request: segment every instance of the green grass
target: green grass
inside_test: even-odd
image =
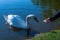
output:
[[[43,33],[39,34],[39,36],[35,36],[35,37],[31,39],[33,40],[60,40],[60,30],[52,30],[54,31]]]

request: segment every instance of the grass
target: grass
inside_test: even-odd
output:
[[[50,32],[42,33],[37,35],[33,38],[31,39],[34,40],[60,40],[60,30],[54,30]]]

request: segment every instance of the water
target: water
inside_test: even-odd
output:
[[[53,9],[52,11],[53,11],[54,14],[56,12],[55,9],[58,10],[58,8],[57,9],[56,8],[54,9],[52,8],[52,6],[50,6],[48,3],[49,3],[49,1],[47,1],[47,4],[46,1],[44,3],[38,0],[0,0],[0,40],[24,40],[26,38],[26,31],[25,30],[19,31],[19,32],[16,32],[9,29],[9,26],[5,24],[7,22],[4,20],[3,15],[8,15],[8,14],[17,14],[17,15],[20,15],[26,21],[26,17],[28,14],[34,14],[40,20],[40,23],[36,23],[34,20],[31,19],[31,21],[30,21],[30,27],[31,27],[30,36],[33,37],[34,35],[42,32],[46,32],[55,29],[56,25],[59,24],[60,22],[58,22],[56,23],[56,22],[48,23],[48,24],[46,24],[41,21],[44,19],[43,15],[44,15],[46,9],[46,11]],[[44,5],[44,3],[46,3],[46,6]],[[51,9],[49,9],[51,7]],[[50,15],[49,13],[48,15]],[[43,3],[43,4],[42,3]],[[42,5],[41,4],[42,4]],[[58,5],[59,6],[59,5]],[[54,7],[54,6],[53,6]],[[51,11],[50,11],[51,12]],[[47,15],[47,14],[46,14]],[[46,17],[45,18],[46,18]]]

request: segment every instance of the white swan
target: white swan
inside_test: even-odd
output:
[[[36,20],[34,21],[39,22],[39,20],[32,14],[28,15],[26,18],[26,22],[22,19],[23,18],[18,15],[14,15],[10,14],[11,15],[6,15],[8,16],[4,15],[4,20],[5,18],[6,24],[8,24],[10,27],[10,29],[17,30],[23,29],[27,29],[27,34],[29,37],[29,33],[30,29],[29,24],[30,18]]]

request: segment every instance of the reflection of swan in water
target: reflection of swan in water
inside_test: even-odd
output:
[[[26,22],[18,15],[11,15],[5,16],[4,14],[5,21],[6,19],[6,24],[7,24],[11,27],[9,28],[15,31],[21,30],[22,29],[26,29],[27,31],[27,36],[29,36],[29,33],[30,29],[29,24],[30,18],[36,20],[34,21],[39,22],[39,20],[32,14],[28,15],[26,18]]]

